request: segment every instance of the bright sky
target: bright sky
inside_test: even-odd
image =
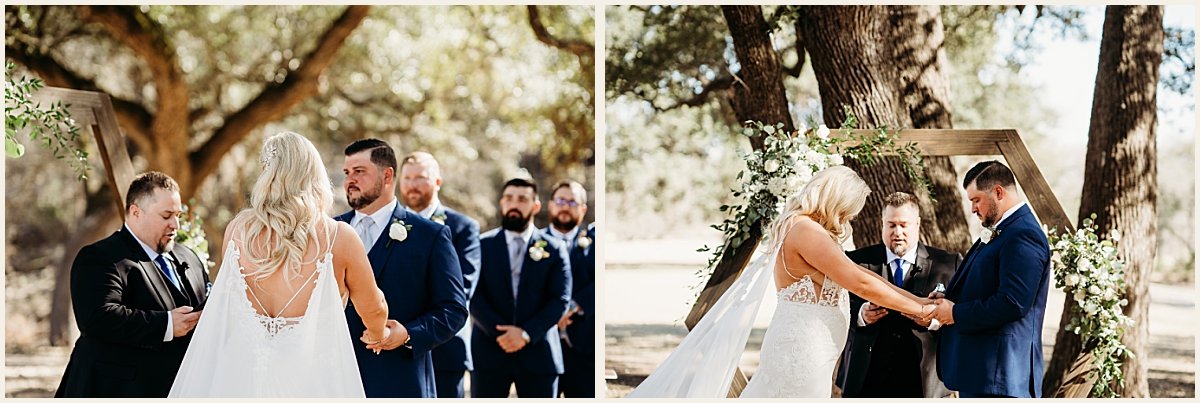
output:
[[[1058,110],[1060,118],[1055,127],[1057,133],[1087,134],[1091,111],[1091,101],[1095,82],[1104,12],[1103,6],[1095,6],[1083,19],[1090,37],[1088,41],[1079,41],[1073,38],[1062,39],[1047,37],[1041,56],[1023,70],[1023,77],[1043,87],[1047,104]],[[1195,113],[1189,113],[1184,106],[1190,104],[1194,105],[1194,97],[1185,97],[1169,91],[1162,91],[1161,86],[1158,95],[1160,104],[1176,114],[1160,114],[1158,135],[1165,140],[1176,140],[1195,135]],[[1167,5],[1164,11],[1164,25],[1195,29],[1196,8],[1192,6]],[[1078,140],[1086,146],[1086,137],[1062,136]]]

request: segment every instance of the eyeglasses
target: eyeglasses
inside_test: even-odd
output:
[[[564,206],[575,207],[579,205],[578,201],[559,198],[552,200],[557,206],[564,207]]]

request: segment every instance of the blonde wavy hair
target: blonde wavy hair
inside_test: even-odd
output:
[[[249,209],[238,216],[245,216],[243,247],[251,261],[257,268],[246,275],[262,280],[284,267],[290,277],[299,277],[307,246],[317,241],[317,224],[332,206],[333,196],[331,182],[316,147],[304,137],[294,132],[281,132],[267,139],[262,146],[262,171],[253,188]]]
[[[814,175],[810,182],[788,199],[779,217],[770,224],[769,233],[773,247],[779,247],[795,219],[802,215],[809,217],[823,227],[836,242],[842,243],[849,234],[849,221],[861,211],[871,191],[863,179],[851,169],[837,164]]]

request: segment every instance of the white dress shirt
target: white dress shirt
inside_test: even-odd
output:
[[[369,234],[367,239],[363,239],[364,248],[369,252],[381,235],[391,222],[392,215],[397,205],[397,200],[393,198],[394,199],[382,208],[370,215],[364,214],[356,210],[355,214],[350,223],[351,227],[358,233],[361,232],[359,225],[363,218],[369,216],[373,222],[373,226]]]
[[[430,219],[437,210],[437,209],[441,207],[439,198],[435,196],[430,203],[426,208],[420,211],[415,211],[410,207],[405,205],[405,209],[408,211],[418,215],[423,218]]]
[[[902,266],[903,270],[902,275],[906,278],[911,277],[910,274],[915,263],[917,247],[912,247],[904,256],[899,257],[889,248],[885,246],[886,256],[886,260],[884,266],[888,278],[892,278],[895,268],[895,261],[898,257],[903,260]],[[867,325],[864,320],[863,317],[867,304],[860,305],[856,325],[862,327]],[[891,282],[895,283],[894,277]]]
[[[1006,219],[1012,215],[1019,209],[1023,206],[1028,202],[1022,201],[1009,209],[1004,213],[998,221],[994,224],[993,228],[998,227],[1000,223],[1001,223]]]
[[[573,240],[577,237],[579,232],[580,226],[578,225],[569,232],[565,233],[561,232],[555,227],[552,224],[549,228],[552,235],[564,241],[566,245],[571,246]]]

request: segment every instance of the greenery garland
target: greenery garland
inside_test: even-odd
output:
[[[1081,336],[1084,351],[1090,351],[1095,361],[1096,370],[1087,376],[1096,378],[1091,395],[1095,397],[1118,397],[1118,387],[1124,385],[1124,375],[1121,369],[1122,357],[1134,355],[1121,341],[1121,334],[1134,323],[1122,310],[1129,303],[1124,297],[1125,284],[1123,271],[1125,264],[1117,256],[1118,231],[1114,230],[1105,239],[1097,235],[1094,223],[1096,215],[1092,214],[1090,218],[1085,218],[1080,227],[1073,233],[1056,234],[1053,229],[1047,230],[1052,253],[1052,266],[1055,276],[1055,285],[1077,303],[1072,309],[1070,322],[1064,329]]]
[[[931,190],[930,183],[925,173],[924,159],[915,143],[898,144],[898,134],[886,127],[877,128],[872,134],[853,135],[850,131],[857,128],[858,120],[848,106],[843,106],[846,117],[840,128],[844,135],[839,137],[829,137],[830,129],[822,124],[817,124],[812,117],[796,131],[790,133],[783,130],[783,123],[768,124],[754,121],[746,121],[741,134],[747,137],[761,136],[764,145],[761,150],[739,151],[739,155],[746,161],[746,167],[737,175],[738,187],[731,189],[736,202],[719,207],[726,216],[723,222],[711,226],[724,234],[724,241],[714,249],[706,245],[699,252],[713,252],[706,267],[697,273],[698,277],[708,278],[727,248],[738,248],[751,237],[748,231],[756,222],[766,226],[778,215],[784,201],[808,183],[815,173],[834,165],[841,165],[846,157],[871,166],[884,154],[893,154],[899,157],[909,178],[918,186]]]
[[[65,104],[60,100],[45,108],[32,102],[32,94],[45,86],[41,79],[22,77],[14,79],[12,74],[15,64],[6,60],[5,102],[6,120],[5,150],[8,158],[20,158],[24,153],[24,147],[17,139],[18,133],[28,129],[30,138],[36,141],[40,140],[45,148],[51,150],[55,158],[62,159],[69,155],[78,175],[78,180],[85,180],[90,167],[87,161],[88,153],[85,148],[75,145],[79,140],[79,130],[67,109],[70,104]]]

